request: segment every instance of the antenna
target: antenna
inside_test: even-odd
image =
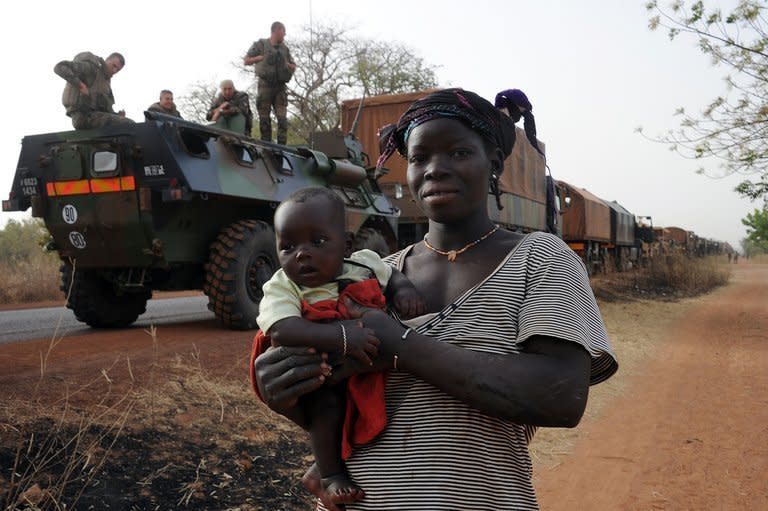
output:
[[[363,90],[363,96],[361,99],[356,112],[354,120],[349,132],[350,135],[354,136],[359,123],[360,117],[361,112],[363,107],[366,96],[366,92],[367,91]]]
[[[309,23],[310,33],[309,56],[310,68],[309,72],[312,73],[313,72],[314,58],[313,60],[314,50],[314,43],[313,45],[314,37],[312,9],[312,0],[309,0],[308,4],[309,8]],[[314,149],[314,139],[315,127],[313,126],[309,133],[310,141],[310,148]],[[311,97],[312,92],[310,88],[307,92],[308,97],[307,98],[310,105],[312,104]]]

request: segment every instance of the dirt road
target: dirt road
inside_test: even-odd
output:
[[[603,510],[747,510],[768,509],[768,265],[735,265],[732,284],[698,300],[682,319],[668,329],[666,336],[655,344],[655,352],[630,382],[623,395],[611,402],[597,419],[583,423],[573,452],[551,470],[538,470],[537,485],[542,509],[550,511],[580,509]]]

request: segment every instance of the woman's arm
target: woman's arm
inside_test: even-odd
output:
[[[590,356],[583,347],[575,343],[542,336],[532,337],[523,344],[524,350],[521,354],[503,355],[472,351],[410,331],[405,340],[401,339],[404,328],[381,311],[372,311],[364,314],[361,319],[364,325],[374,330],[381,341],[380,358],[392,360],[396,354],[398,369],[408,372],[485,414],[531,425],[555,427],[572,427],[578,424],[586,405],[589,385]]]
[[[259,393],[269,408],[293,421],[302,428],[307,428],[307,419],[298,403],[300,397],[321,387],[331,372],[330,366],[326,361],[327,355],[317,353],[314,348],[282,347],[271,347],[254,361],[255,379]]]

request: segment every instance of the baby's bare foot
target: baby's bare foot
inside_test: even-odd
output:
[[[307,490],[313,495],[317,497],[322,497],[323,489],[321,481],[321,476],[318,468],[316,464],[313,464],[305,473],[302,477],[302,483]]]
[[[340,504],[353,503],[363,499],[365,495],[364,491],[350,480],[346,474],[342,473],[324,478],[321,481],[327,497],[335,504]]]

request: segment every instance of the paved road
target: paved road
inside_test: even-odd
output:
[[[17,310],[0,312],[0,344],[27,340],[49,338],[53,336],[85,335],[100,332],[76,320],[73,312],[65,307],[41,308]],[[150,300],[147,305],[147,310],[134,325],[141,327],[213,319],[214,315],[207,308],[207,297],[203,296],[185,297]]]

